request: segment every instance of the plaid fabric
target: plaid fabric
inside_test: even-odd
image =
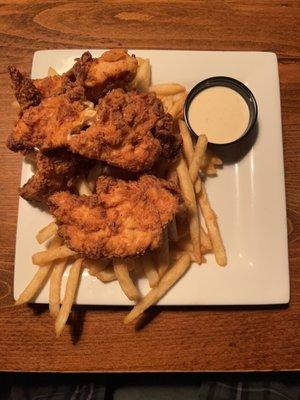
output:
[[[226,380],[227,381],[205,381],[199,382],[200,375],[191,380],[186,381],[184,377],[176,379],[173,375],[172,380],[168,380],[167,384],[163,384],[163,379],[159,379],[156,385],[151,383],[155,381],[149,375],[146,380],[142,378],[140,382],[138,375],[134,378],[134,384],[130,378],[131,384],[127,385],[123,382],[119,382],[117,376],[111,376],[109,380],[104,381],[100,376],[94,376],[80,383],[81,379],[80,375],[75,375],[65,383],[62,375],[60,375],[56,384],[52,377],[50,384],[46,381],[40,382],[35,374],[32,384],[30,377],[25,383],[22,378],[22,382],[14,383],[12,378],[10,389],[4,394],[2,385],[0,391],[0,399],[7,400],[300,400],[300,380],[286,383],[274,381],[269,381],[247,380],[238,382]]]
[[[288,387],[284,384],[279,382],[257,381],[247,381],[234,384],[226,382],[203,382],[200,387],[198,400],[203,400],[300,400],[300,386],[291,386]]]
[[[27,386],[13,385],[11,389],[9,397],[6,398],[9,400],[102,400],[106,400],[105,393],[106,389],[105,386],[97,385],[93,383],[86,383],[88,384],[58,385],[53,385],[49,386],[45,385],[41,386]],[[74,380],[76,380],[76,376],[74,376]],[[2,399],[1,394],[0,399]]]

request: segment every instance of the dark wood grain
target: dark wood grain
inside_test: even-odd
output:
[[[131,2],[119,0],[99,2],[79,1],[7,1],[1,1],[0,14],[0,132],[0,370],[33,371],[141,371],[292,370],[300,368],[300,111],[300,3],[296,1],[146,1]],[[260,50],[276,52],[279,58],[281,90],[289,240],[289,252],[291,279],[291,301],[289,307],[227,308],[162,308],[154,315],[147,313],[147,318],[152,321],[139,330],[123,325],[122,321],[126,310],[121,308],[77,308],[73,328],[67,328],[60,340],[55,340],[52,321],[45,307],[28,307],[14,308],[12,294],[14,253],[18,199],[17,192],[20,176],[21,157],[5,149],[5,140],[15,118],[15,112],[10,106],[13,99],[6,74],[8,64],[13,63],[25,70],[30,70],[33,52],[40,49],[57,48],[90,48],[94,47],[165,48],[212,50]]]

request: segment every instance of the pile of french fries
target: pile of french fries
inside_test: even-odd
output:
[[[205,262],[205,254],[213,251],[217,265],[225,266],[227,262],[226,253],[220,233],[216,215],[209,202],[204,182],[205,178],[216,175],[218,166],[222,165],[222,161],[207,150],[207,137],[200,135],[195,143],[183,120],[183,107],[188,92],[183,86],[175,83],[150,86],[151,78],[150,60],[138,58],[139,69],[130,88],[146,91],[153,91],[161,100],[166,111],[176,119],[183,141],[182,155],[163,171],[165,178],[180,185],[185,205],[164,231],[160,247],[155,251],[146,253],[133,258],[92,260],[83,258],[65,245],[57,233],[57,227],[54,220],[39,232],[36,237],[39,244],[47,243],[47,249],[32,255],[32,262],[39,267],[32,280],[21,294],[16,302],[17,305],[32,301],[45,284],[50,278],[49,301],[50,314],[55,318],[55,329],[57,337],[61,335],[76,297],[81,275],[84,268],[88,268],[89,274],[96,277],[105,284],[117,279],[124,294],[136,304],[125,318],[124,323],[132,322],[149,307],[159,301],[165,294],[184,274],[194,261],[199,265]],[[97,178],[103,173],[103,167],[100,163],[91,169],[88,176],[77,178],[75,185],[79,195],[89,195],[94,192]],[[133,278],[142,273],[147,278],[150,289],[146,296],[142,298]],[[61,282],[67,266],[71,261],[64,297],[61,292]],[[49,75],[57,74],[54,69],[49,68]]]

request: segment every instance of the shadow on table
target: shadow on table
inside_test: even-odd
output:
[[[146,310],[133,324],[135,331],[140,331],[147,327],[152,322],[162,313],[166,311],[171,312],[186,312],[184,313],[199,311],[197,312],[218,311],[234,312],[239,311],[247,311],[278,310],[288,309],[289,304],[283,304],[281,305],[243,305],[239,306],[235,305],[231,306],[159,306],[153,306]],[[84,329],[84,324],[86,312],[91,310],[92,311],[128,312],[131,308],[127,306],[100,306],[94,305],[90,306],[74,305],[68,321],[70,328],[72,343],[75,344],[79,342]],[[28,307],[32,310],[35,315],[40,315],[49,310],[47,304],[29,304]]]

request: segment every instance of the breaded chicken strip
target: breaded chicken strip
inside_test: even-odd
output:
[[[59,191],[67,190],[71,184],[73,178],[82,173],[82,170],[87,168],[90,163],[90,161],[66,151],[62,150],[56,150],[58,151],[48,153],[47,155],[38,152],[37,157],[36,171],[24,186],[19,189],[19,194],[26,200],[34,202],[43,202],[52,194]]]
[[[160,157],[174,157],[178,152],[182,142],[179,133],[174,129],[172,116],[165,113],[161,102],[154,93],[139,93],[135,91],[127,92],[121,89],[114,89],[105,96],[100,102],[97,111],[97,115],[92,125],[86,130],[72,136],[69,141],[70,150],[83,156],[106,162],[111,165],[123,168],[130,171],[139,172],[149,170]]]
[[[8,69],[10,75],[12,88],[15,96],[22,110],[24,110],[32,106],[37,106],[41,102],[42,96],[39,90],[36,88],[31,79],[21,74],[21,73],[17,68],[13,66],[9,66]]]
[[[84,80],[84,85],[86,89],[86,95],[89,100],[96,101],[105,93],[114,88],[119,87],[123,87],[127,84],[132,81],[136,74],[138,66],[138,63],[135,56],[130,56],[124,49],[115,49],[104,52],[99,58],[93,59],[86,70],[87,74]]]
[[[42,98],[46,98],[59,95],[63,93],[64,92],[63,87],[65,83],[66,80],[64,76],[58,75],[54,75],[56,76],[49,76],[44,78],[38,79],[36,79],[32,81],[34,85],[39,91],[41,94]]]
[[[15,96],[22,110],[24,110],[32,106],[36,106],[40,104],[41,100],[50,97],[56,96],[67,93],[69,98],[73,100],[85,100],[84,88],[81,80],[76,78],[72,70],[67,73],[62,75],[50,76],[40,79],[33,80],[24,75],[14,66],[9,66],[8,68],[11,80],[12,87]]]
[[[177,211],[181,202],[181,198],[177,187],[165,181],[149,175],[144,175],[136,181],[125,181],[109,177],[100,177],[97,182],[97,194],[90,196],[79,196],[64,192],[56,193],[49,198],[48,203],[50,211],[55,218],[58,225],[58,232],[69,247],[83,256],[96,259],[102,257],[125,257],[143,253],[148,249],[156,249],[160,244],[163,230]]]
[[[15,125],[12,132],[9,136],[7,142],[7,147],[13,151],[29,151],[37,148],[44,151],[63,147],[67,147],[68,138],[73,132],[78,131],[95,115],[95,111],[89,108],[81,101],[71,101],[68,95],[65,94],[60,96],[45,98],[38,106],[29,108],[24,111]]]
[[[93,59],[90,53],[85,51],[69,71],[63,74],[34,80],[33,83],[40,92],[43,98],[62,94],[71,89],[73,90],[81,87],[85,94],[88,100],[98,102],[99,97],[102,96],[111,89],[117,87],[123,87],[135,77],[138,65],[136,57],[128,55],[127,51],[120,49],[105,51],[99,58]]]

